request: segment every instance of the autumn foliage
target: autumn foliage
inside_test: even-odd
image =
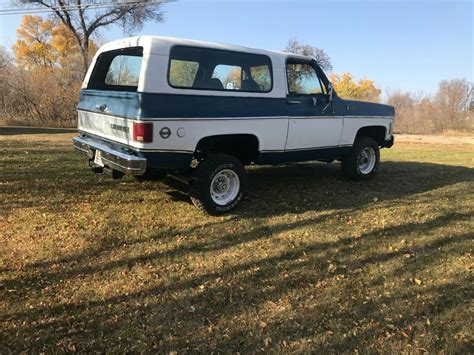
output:
[[[340,97],[347,99],[361,100],[362,101],[379,102],[380,98],[381,90],[377,88],[372,80],[367,79],[363,79],[357,82],[355,81],[350,73],[345,73],[341,75],[335,74],[334,73],[330,75],[330,79],[333,85],[335,90]]]
[[[13,47],[14,61],[4,70],[3,77],[6,88],[3,92],[7,99],[3,100],[1,110],[4,116],[8,117],[9,121],[18,117],[18,123],[25,124],[60,126],[75,126],[75,109],[84,72],[82,64],[82,58],[79,46],[69,30],[62,24],[37,16],[28,15],[23,17],[21,25],[17,31],[17,40]],[[89,52],[91,56],[96,52],[97,46],[91,41]]]

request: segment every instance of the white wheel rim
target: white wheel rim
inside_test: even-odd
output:
[[[233,201],[237,196],[239,192],[240,188],[240,181],[238,176],[233,170],[225,169],[218,172],[213,178],[210,185],[210,191],[211,197],[214,203],[218,205],[223,206],[227,205]]]
[[[359,153],[358,158],[358,166],[360,173],[365,175],[371,173],[375,166],[376,162],[376,155],[374,149],[371,147],[366,147]]]

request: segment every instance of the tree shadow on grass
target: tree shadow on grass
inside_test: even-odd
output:
[[[110,297],[103,299],[46,306],[35,306],[27,311],[11,312],[0,321],[13,321],[22,326],[4,332],[6,349],[52,349],[65,340],[85,351],[105,349],[124,350],[151,349],[156,346],[159,350],[244,351],[254,352],[262,349],[263,339],[270,338],[275,345],[306,339],[320,338],[321,342],[312,344],[311,348],[329,351],[345,351],[368,346],[383,346],[373,342],[390,332],[403,339],[399,333],[413,326],[422,327],[428,315],[432,319],[463,305],[471,280],[460,277],[448,284],[422,287],[397,284],[391,295],[377,296],[380,290],[366,302],[366,291],[381,286],[382,280],[365,278],[364,273],[374,264],[387,266],[392,262],[402,259],[405,250],[394,252],[381,251],[368,258],[359,258],[358,254],[379,244],[379,234],[399,236],[405,230],[430,232],[453,220],[465,220],[473,215],[452,213],[426,222],[405,224],[373,231],[362,236],[356,243],[350,238],[299,246],[270,257],[220,268],[197,275],[185,275],[171,283],[164,283],[144,288],[138,292]],[[253,324],[249,329],[233,324],[233,320],[247,312],[254,313],[258,324],[258,310],[263,311],[265,303],[278,304],[297,292],[300,298],[293,299],[287,307],[294,310],[286,316],[276,318],[256,333]],[[442,249],[457,250],[473,238],[468,233],[443,237],[411,248],[410,252],[416,254],[431,254]],[[72,275],[52,273],[44,269],[35,277],[52,281],[44,285],[34,285],[33,279],[27,283],[38,291],[52,285],[67,282],[69,277],[83,277],[88,274],[105,271],[97,265],[84,269],[85,260],[72,269]],[[407,282],[414,272],[420,273],[436,265],[438,258],[432,256],[423,261],[423,266],[401,261],[398,268],[386,270],[383,277],[389,280],[401,271]],[[338,265],[344,265],[346,277],[340,286],[333,281],[339,274],[326,269],[326,259],[337,255]],[[305,309],[305,301],[311,297],[320,297],[324,302],[313,302],[311,309]],[[232,247],[224,243],[201,252],[209,253]],[[416,308],[410,305],[421,291],[425,298]],[[147,255],[142,259],[125,258],[120,262],[132,264],[145,261]],[[337,331],[333,339],[321,339],[320,335],[332,330]],[[164,257],[173,259],[172,255],[149,255],[150,258]],[[287,224],[285,228],[292,229],[302,221]],[[319,282],[326,283],[321,290],[313,287]],[[264,233],[254,230],[255,236],[262,238]],[[40,343],[23,343],[35,339]],[[120,264],[110,263],[112,269]],[[207,332],[208,327],[214,327],[213,331]],[[405,317],[397,318],[401,311]],[[146,339],[138,344],[136,339]],[[364,286],[357,285],[363,280]],[[388,310],[383,315],[382,308]]]

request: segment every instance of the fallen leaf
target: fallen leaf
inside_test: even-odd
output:
[[[264,341],[264,346],[267,347],[270,343],[271,345],[272,339],[269,337],[265,338],[264,337],[263,343]]]

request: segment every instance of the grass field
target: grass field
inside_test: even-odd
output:
[[[12,351],[49,352],[127,351],[194,352],[410,352],[473,352],[473,319],[474,145],[396,144],[391,150],[383,150],[379,175],[370,182],[356,183],[341,179],[339,165],[314,163],[274,167],[250,167],[249,172],[250,196],[236,213],[223,217],[207,217],[191,205],[185,194],[161,182],[140,183],[131,178],[117,181],[90,173],[83,159],[71,149],[70,133],[0,130],[0,354]]]

